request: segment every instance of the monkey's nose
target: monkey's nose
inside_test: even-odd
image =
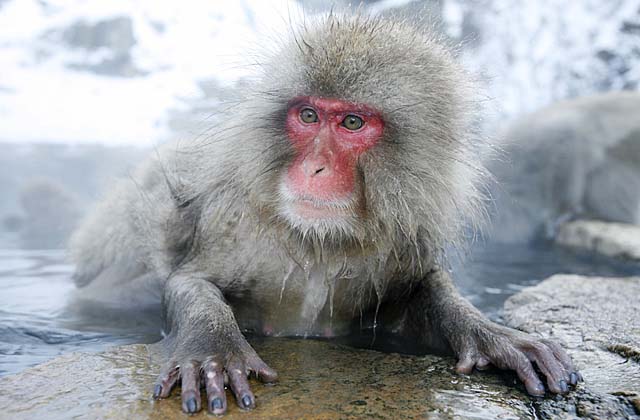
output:
[[[327,163],[326,159],[322,158],[314,157],[308,157],[303,163],[303,168],[304,172],[307,177],[313,177],[321,175],[325,175],[330,172]]]
[[[308,168],[305,168],[306,175],[310,177],[314,177],[317,176],[323,172],[326,168],[326,166],[322,165],[312,165]]]

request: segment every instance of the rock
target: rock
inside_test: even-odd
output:
[[[562,245],[597,252],[604,255],[615,257],[621,257],[631,259],[640,260],[640,226],[617,223],[610,223],[592,220],[580,220],[563,224],[559,229],[556,242]]]
[[[540,235],[553,236],[558,223],[577,216],[615,222],[640,224],[640,120],[637,116],[640,108],[640,92],[616,92],[557,103],[513,122],[501,136],[505,156],[489,165],[499,185],[491,191],[496,200],[496,209],[493,237],[504,242],[530,240]]]
[[[478,418],[527,419],[534,415],[529,399],[519,389],[506,384],[502,376],[494,374],[481,374],[465,377],[453,374],[453,360],[430,356],[411,356],[360,350],[313,340],[289,339],[267,339],[253,344],[265,361],[280,372],[279,382],[272,387],[254,383],[253,389],[257,398],[258,408],[248,416],[230,400],[228,418],[256,419],[269,418],[435,418]],[[96,354],[82,353],[68,354],[18,374],[0,379],[0,413],[11,418],[152,418],[157,419],[182,417],[179,392],[175,391],[168,400],[152,401],[151,391],[159,368],[153,346],[131,345]],[[201,412],[198,417],[209,418],[207,414]]]
[[[46,34],[51,41],[61,41],[76,51],[80,50],[89,54],[79,60],[68,62],[67,67],[77,70],[87,71],[106,76],[131,77],[145,75],[146,73],[136,67],[132,55],[132,48],[137,44],[132,19],[128,16],[117,16],[94,22],[88,22],[81,19],[74,22],[66,28]],[[99,61],[89,55],[101,49],[103,55]]]
[[[617,279],[585,278],[574,276],[556,276],[511,298],[505,308],[505,319],[513,326],[564,342],[584,374],[586,382],[568,396],[538,399],[527,396],[513,374],[494,372],[476,373],[470,376],[456,375],[453,371],[454,359],[435,356],[414,356],[357,349],[323,341],[296,339],[269,338],[251,342],[264,360],[279,372],[280,380],[274,387],[253,383],[259,407],[249,416],[231,402],[227,418],[320,418],[324,419],[377,418],[494,419],[635,419],[640,418],[639,323],[640,309],[635,301],[640,294],[640,278]],[[178,389],[166,401],[153,401],[150,396],[159,366],[159,354],[155,346],[131,345],[96,354],[84,353],[68,354],[15,375],[0,378],[0,413],[9,418],[182,418]],[[202,412],[196,416],[209,418]]]
[[[545,400],[538,407],[539,412],[552,418],[554,412],[568,412],[583,417],[595,419],[640,418],[640,408],[637,403],[640,398],[640,306],[637,301],[640,294],[640,277],[628,278],[614,278],[584,277],[573,275],[556,275],[511,297],[505,304],[504,317],[509,326],[554,339],[566,347],[586,380],[580,390],[559,401]]]

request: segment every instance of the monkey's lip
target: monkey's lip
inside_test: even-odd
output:
[[[300,217],[311,219],[341,219],[350,215],[350,205],[343,200],[337,201],[316,200],[307,198],[300,198],[291,203],[292,210]]]
[[[309,192],[295,191],[288,186],[286,182],[282,182],[280,186],[280,195],[283,214],[296,224],[304,220],[312,222],[320,220],[341,222],[345,219],[353,217],[355,208],[353,194],[337,197],[320,197]]]

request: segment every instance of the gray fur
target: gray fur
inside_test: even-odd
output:
[[[374,327],[383,317],[385,327],[458,354],[469,353],[475,342],[506,343],[510,335],[501,331],[500,340],[492,340],[492,325],[458,296],[449,277],[439,269],[445,247],[462,243],[465,227],[479,220],[481,168],[467,117],[474,104],[469,82],[450,54],[431,35],[404,22],[360,16],[346,17],[332,15],[298,29],[270,56],[260,62],[261,75],[248,84],[241,101],[229,107],[215,133],[206,138],[167,145],[134,176],[111,194],[75,235],[74,246],[78,285],[89,284],[112,266],[131,267],[131,278],[141,276],[140,269],[154,274],[162,291],[168,323],[170,362],[159,378],[157,396],[166,397],[176,379],[171,363],[187,360],[199,362],[209,353],[228,368],[239,364],[267,378],[275,377],[241,337],[238,327],[273,334],[347,334],[352,320],[370,313]],[[289,100],[306,95],[329,97],[366,104],[379,110],[385,123],[383,139],[359,158],[358,167],[365,206],[359,217],[339,225],[296,226],[281,214],[280,181],[294,153],[283,127]],[[192,362],[183,365],[183,408],[190,413],[196,408]],[[250,394],[246,380],[231,385],[238,401]],[[505,366],[515,368],[513,356]],[[490,354],[509,354],[511,348]]]
[[[416,30],[406,23],[365,17],[346,18],[333,15],[295,31],[294,39],[285,41],[277,54],[261,63],[262,75],[247,86],[244,98],[227,111],[226,123],[208,138],[166,146],[130,180],[109,196],[75,235],[73,246],[79,284],[86,283],[111,264],[129,264],[136,260],[163,278],[183,266],[221,280],[223,291],[226,280],[234,279],[234,288],[252,278],[283,278],[291,260],[302,267],[308,259],[328,266],[332,276],[347,272],[363,281],[382,283],[393,277],[419,277],[441,258],[444,246],[458,243],[466,222],[475,221],[478,208],[477,168],[465,116],[473,102],[469,82],[447,51],[430,34]],[[278,182],[292,153],[282,125],[289,99],[303,95],[334,97],[368,104],[382,111],[387,126],[384,141],[360,160],[368,219],[356,222],[349,231],[292,229],[279,213]]]
[[[492,169],[501,186],[494,193],[499,211],[495,216],[494,238],[506,242],[512,242],[536,239],[540,234],[553,235],[558,224],[570,218],[592,218],[625,223],[640,223],[640,95],[636,92],[611,92],[559,102],[520,119],[508,126],[502,136],[507,159],[496,163]]]

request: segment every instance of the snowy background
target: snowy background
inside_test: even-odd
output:
[[[165,140],[171,135],[169,124],[171,112],[185,110],[189,100],[204,95],[207,90],[199,84],[211,79],[230,85],[248,71],[246,64],[239,61],[242,57],[238,52],[249,48],[259,32],[286,18],[289,10],[295,12],[295,4],[283,1],[223,1],[195,0],[183,3],[167,1],[8,0],[0,5],[0,140],[16,142],[44,142],[126,144],[147,145]]]
[[[0,191],[5,199],[0,204],[0,219],[7,231],[16,231],[25,226],[54,225],[46,220],[37,221],[38,214],[69,207],[67,223],[57,214],[56,230],[68,231],[79,214],[96,199],[114,176],[124,174],[149,148],[175,137],[191,138],[211,126],[211,115],[242,77],[250,73],[255,49],[271,36],[278,36],[304,17],[327,11],[332,5],[350,7],[348,1],[294,0],[191,0],[184,2],[149,0],[0,0],[0,151]],[[431,24],[458,45],[462,61],[480,80],[487,102],[486,128],[490,136],[514,118],[561,99],[612,90],[640,90],[640,0],[540,0],[525,2],[510,0],[381,0],[363,2],[371,13],[397,13]],[[44,203],[33,197],[50,197]]]
[[[449,34],[463,41],[465,46],[463,55],[469,69],[483,78],[494,108],[500,116],[511,118],[527,113],[559,100],[613,90],[640,90],[640,0],[579,0],[573,1],[551,0],[537,0],[524,2],[511,0],[444,0],[443,17]]]
[[[249,72],[252,48],[268,34],[285,30],[290,23],[323,10],[332,2],[281,0],[243,0],[239,1],[191,0],[187,2],[109,0],[0,0],[0,142],[48,142],[152,145],[172,137],[183,127],[196,133],[198,127],[189,125],[205,115],[189,118],[186,127],[179,117],[204,108],[227,88]],[[419,12],[408,15],[421,17],[430,12],[433,21],[443,19],[445,32],[456,41],[462,41],[463,56],[468,67],[486,83],[488,95],[497,114],[512,117],[538,108],[559,99],[612,89],[638,89],[640,77],[640,0],[582,0],[569,2],[558,0],[539,0],[524,3],[512,0],[450,0],[423,2],[390,0],[365,3],[374,13],[407,9]]]

